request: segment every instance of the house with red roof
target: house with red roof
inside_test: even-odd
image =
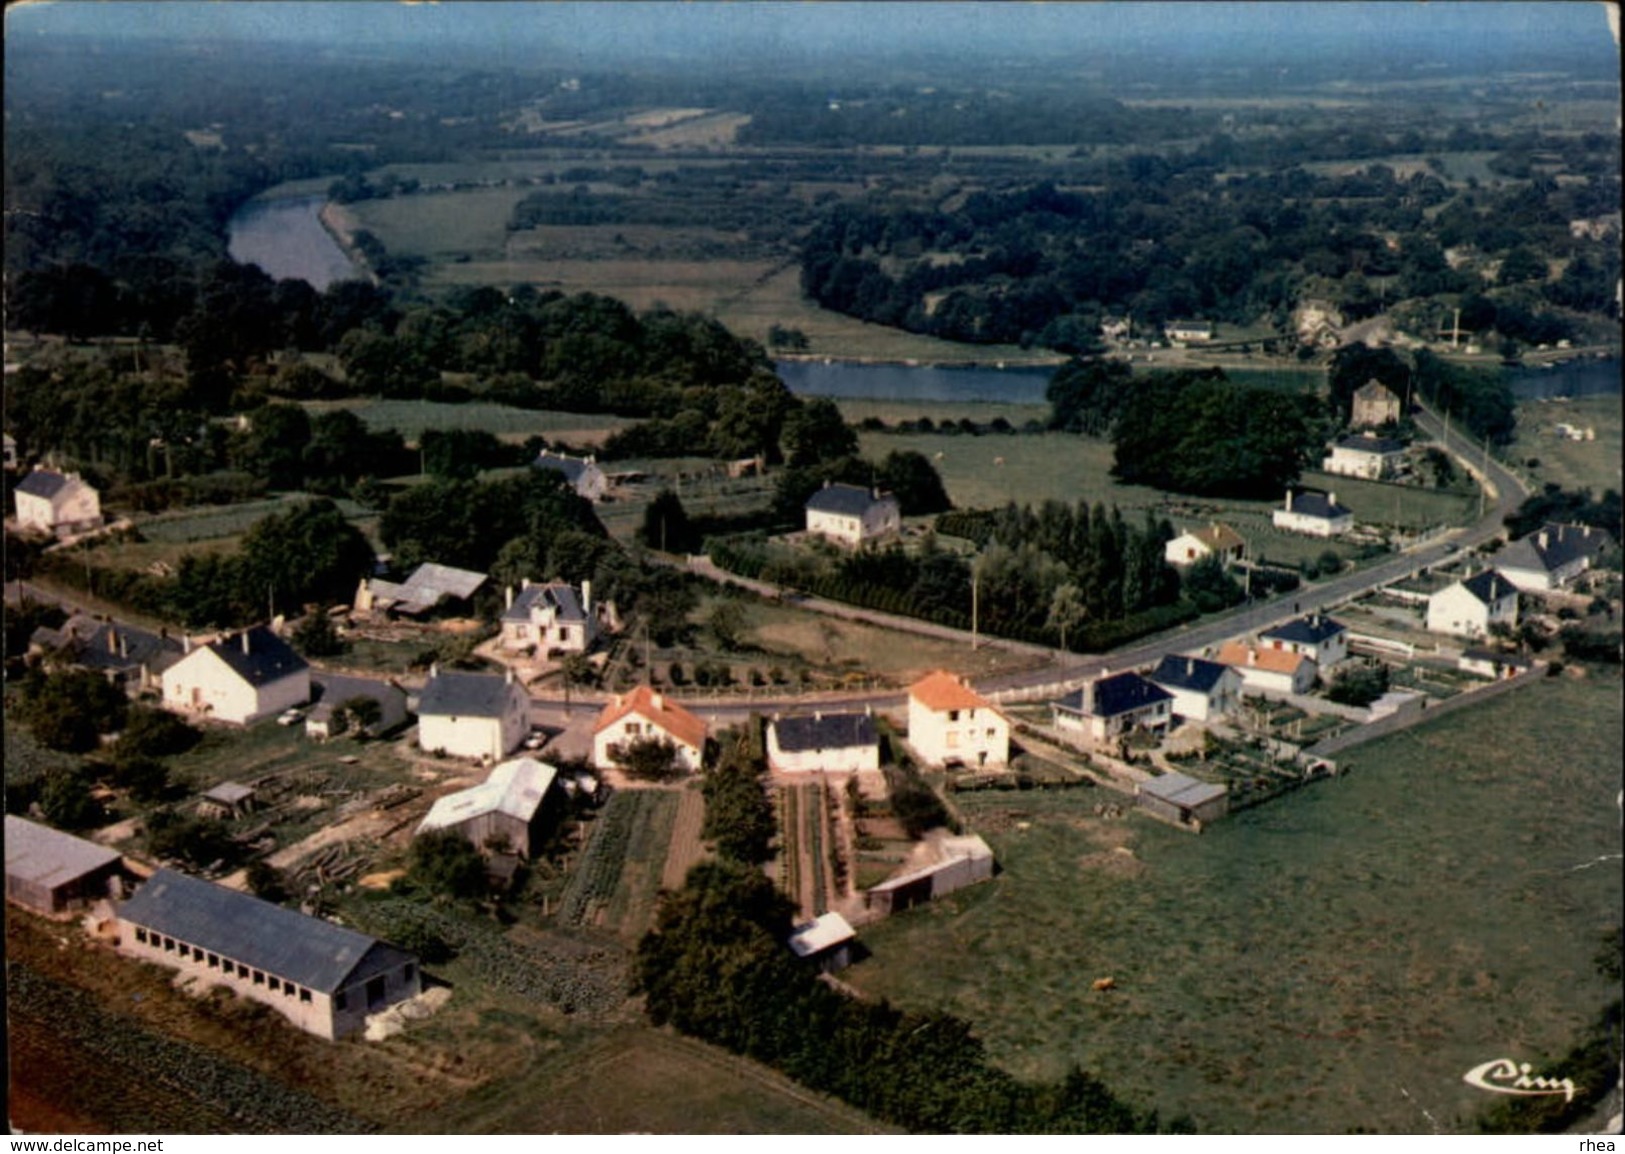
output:
[[[1004,765],[1009,759],[1009,722],[1000,711],[957,676],[938,669],[910,687],[908,703],[908,735],[910,744],[923,760],[929,764],[979,766]]]
[[[699,717],[648,686],[640,686],[626,694],[616,696],[606,705],[594,727],[593,744],[593,763],[600,769],[619,767],[622,748],[633,742],[649,740],[668,740],[675,746],[677,758],[687,772],[696,772],[701,768],[706,736],[706,725]]]

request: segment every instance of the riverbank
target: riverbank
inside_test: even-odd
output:
[[[347,209],[335,202],[325,202],[317,215],[317,220],[328,235],[361,274],[375,286],[381,284],[381,279],[371,267],[365,254],[355,242],[355,234],[360,224]]]

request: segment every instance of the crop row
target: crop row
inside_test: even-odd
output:
[[[638,817],[648,798],[647,791],[626,790],[612,795],[594,829],[587,846],[565,891],[559,909],[559,921],[569,925],[581,925],[588,921],[596,906],[609,900],[617,888]]]
[[[242,1131],[268,1133],[358,1133],[374,1129],[370,1124],[303,1092],[283,1085],[252,1070],[212,1054],[200,1046],[158,1035],[135,1021],[103,1010],[90,995],[52,980],[23,965],[11,965],[6,975],[9,1012],[49,1024],[53,1032],[80,1048],[104,1059],[110,1069],[140,1071],[140,1076],[196,1102],[202,1108],[231,1119]]]

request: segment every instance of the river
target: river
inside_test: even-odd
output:
[[[1621,392],[1621,361],[1617,358],[1585,359],[1543,367],[1522,367],[1509,370],[1509,381],[1514,397],[1520,401],[1559,397],[1574,397],[1617,394]]]
[[[237,212],[229,224],[229,254],[240,263],[257,265],[274,279],[303,279],[319,292],[338,280],[359,278],[362,274],[320,222],[319,215],[327,198],[321,196],[250,201]]]

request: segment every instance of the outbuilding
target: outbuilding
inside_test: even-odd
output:
[[[995,864],[992,851],[981,837],[973,835],[943,837],[936,845],[935,860],[880,883],[864,893],[864,908],[884,916],[942,897],[959,889],[992,878]]]
[[[1178,772],[1171,772],[1139,782],[1136,788],[1136,798],[1139,808],[1154,816],[1173,824],[1198,829],[1228,812],[1228,790],[1226,786],[1203,782]]]
[[[532,859],[542,841],[545,803],[557,774],[555,767],[523,756],[494,766],[484,783],[438,798],[417,828],[417,835],[436,830],[453,829],[483,851],[504,847],[521,858]]]
[[[6,864],[6,900],[39,914],[58,915],[83,903],[109,897],[109,883],[120,874],[121,855],[116,851],[9,813],[4,820]]]
[[[98,528],[103,524],[98,491],[75,473],[63,473],[48,469],[34,469],[14,489],[14,500],[19,528],[61,535]]]
[[[820,972],[831,973],[844,969],[852,964],[856,931],[840,913],[828,912],[811,921],[795,926],[788,941],[789,948],[800,959],[818,968]]]

